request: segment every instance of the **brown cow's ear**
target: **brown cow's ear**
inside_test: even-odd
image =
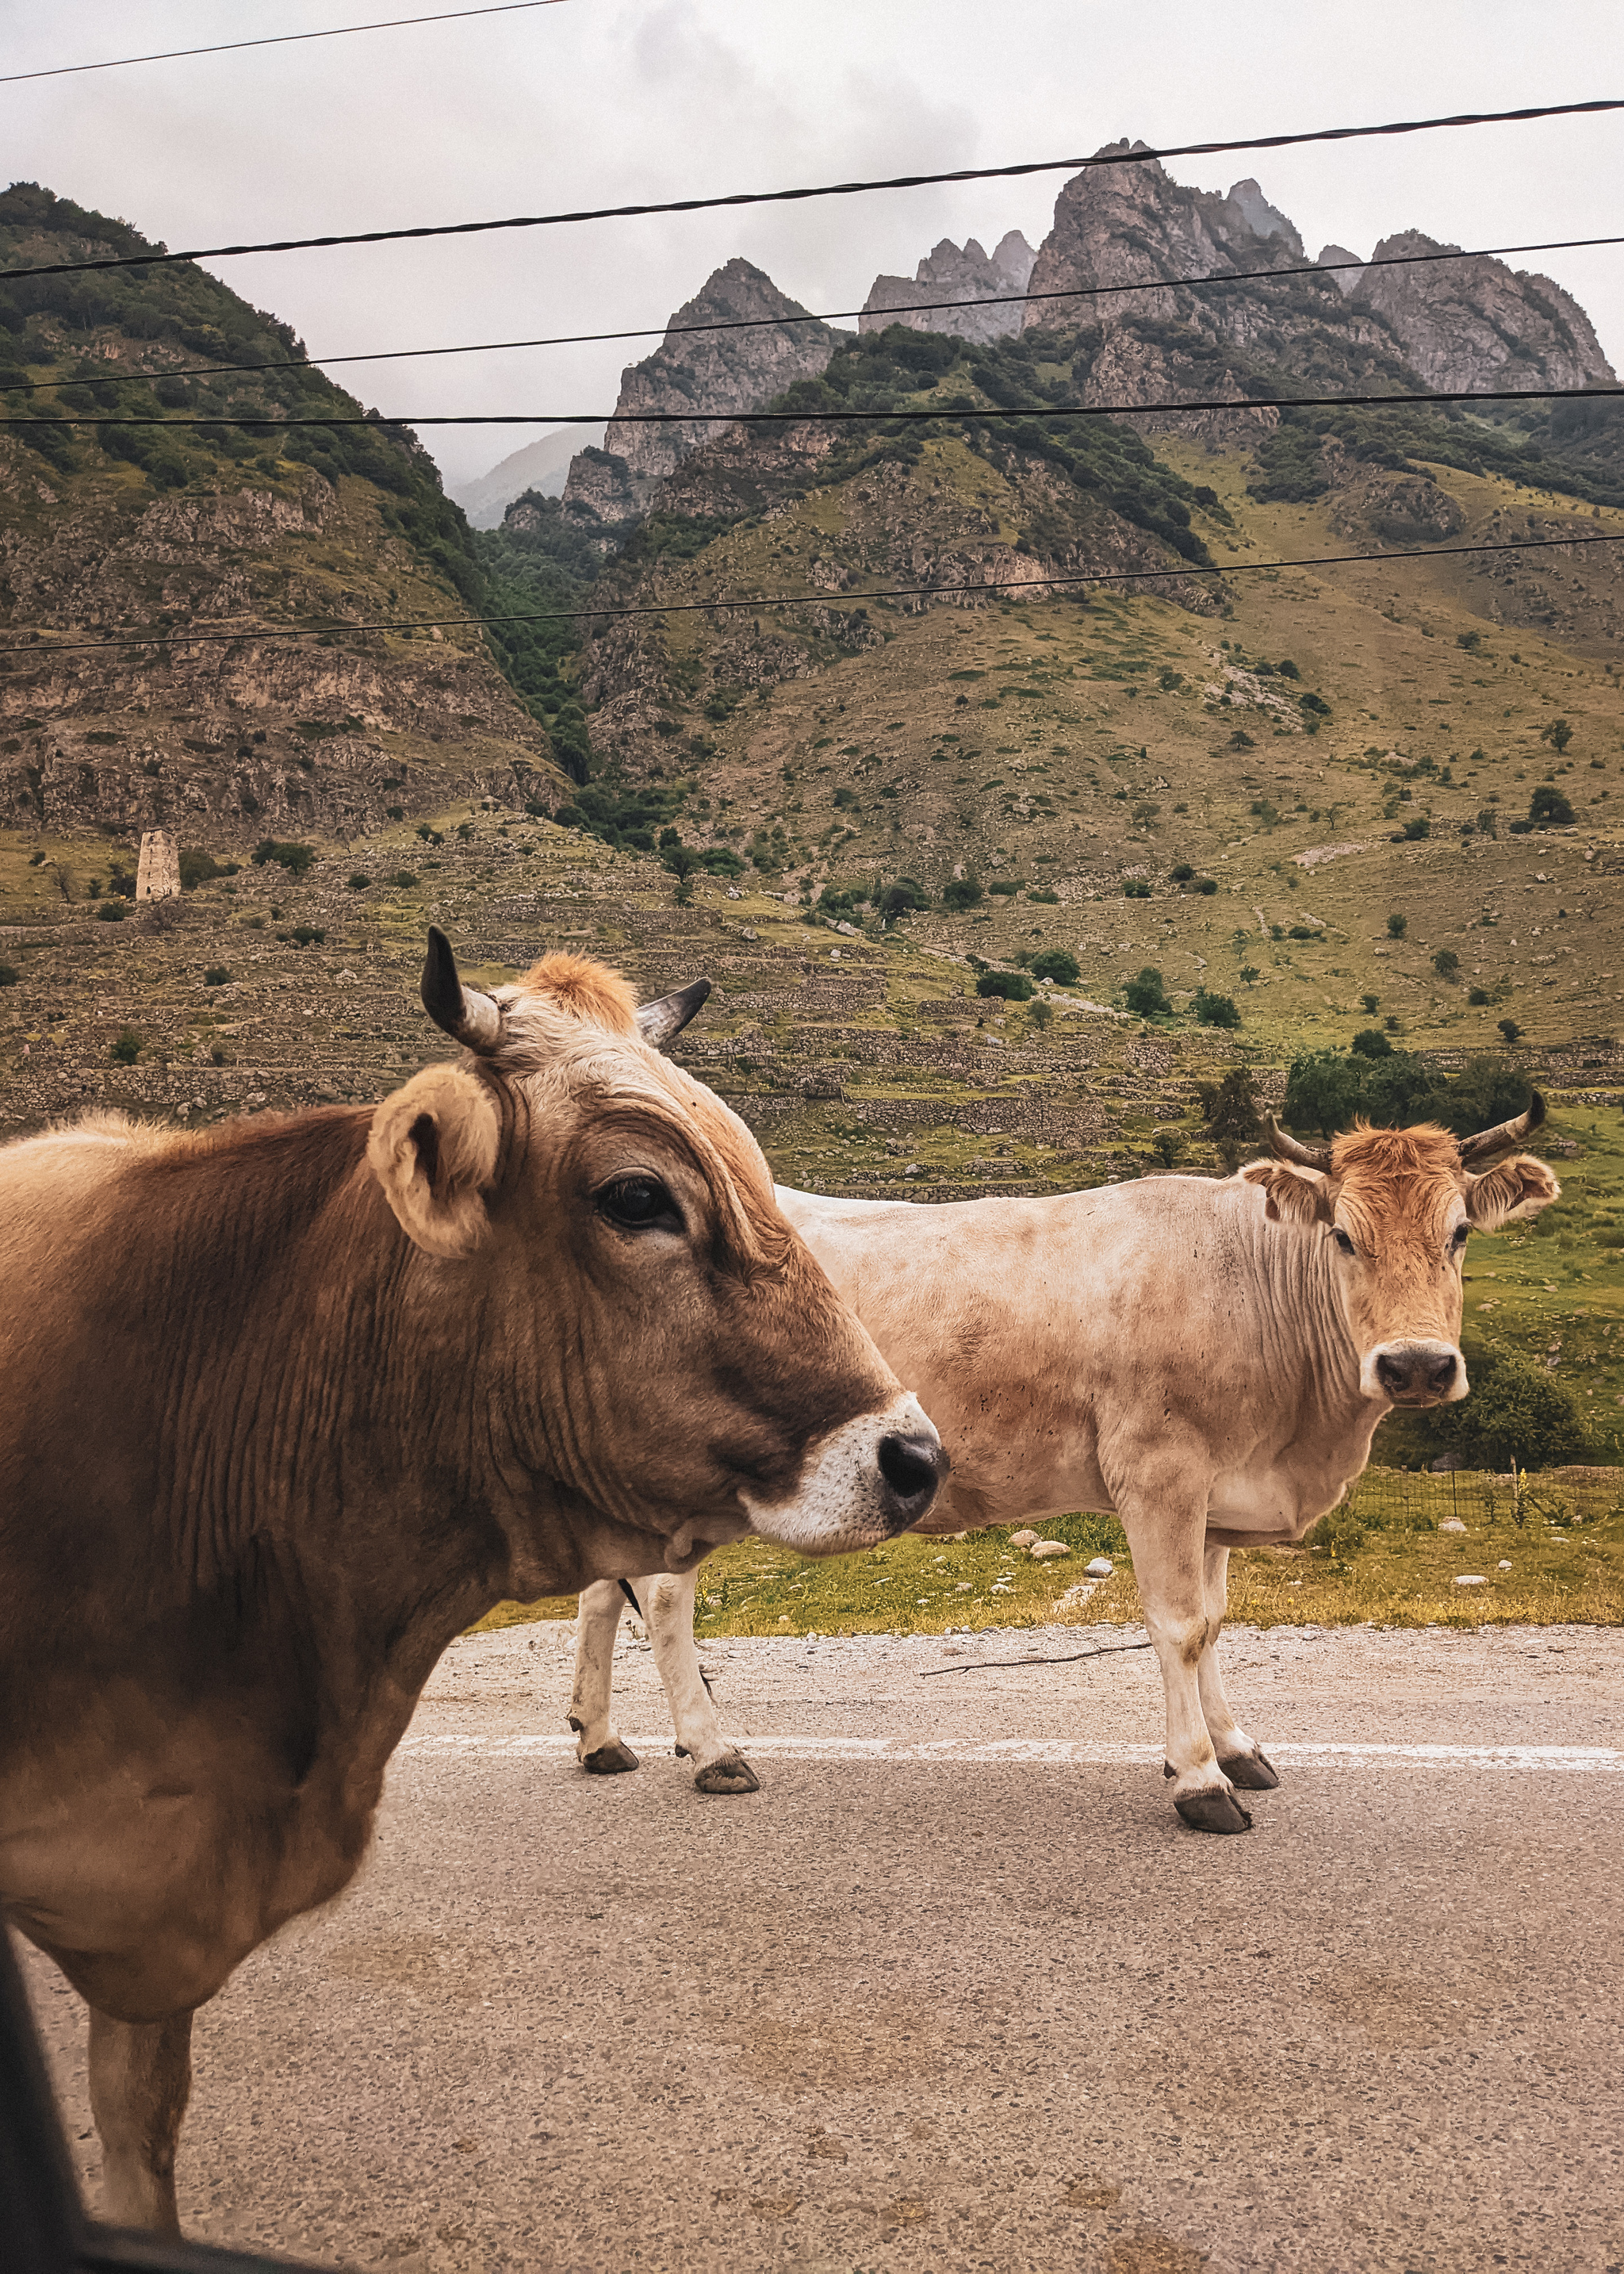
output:
[[[500,1116],[485,1084],[458,1066],[439,1065],[425,1069],[381,1103],[373,1113],[367,1158],[402,1228],[417,1246],[439,1259],[455,1260],[473,1253],[486,1235],[488,1221],[483,1193],[494,1176],[500,1141]]]
[[[1560,1196],[1558,1179],[1544,1162],[1532,1156],[1519,1155],[1479,1175],[1467,1175],[1465,1198],[1469,1222],[1476,1228],[1491,1231],[1509,1220],[1531,1218]]]
[[[1267,1194],[1266,1215],[1271,1222],[1284,1219],[1304,1224],[1331,1221],[1334,1212],[1327,1191],[1327,1178],[1322,1174],[1274,1160],[1260,1160],[1244,1164],[1237,1172],[1240,1180],[1263,1187]]]

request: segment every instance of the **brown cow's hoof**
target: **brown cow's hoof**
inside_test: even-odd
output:
[[[1219,1766],[1234,1787],[1244,1790],[1259,1791],[1275,1789],[1279,1784],[1278,1775],[1261,1751],[1251,1755],[1242,1755],[1220,1761]]]
[[[1252,1819],[1249,1812],[1227,1791],[1199,1791],[1192,1795],[1175,1797],[1175,1805],[1182,1819],[1196,1830],[1217,1834],[1240,1834],[1252,1829]]]
[[[618,1742],[602,1746],[583,1758],[582,1766],[586,1773],[592,1775],[613,1775],[636,1770],[640,1766],[639,1758],[627,1745]]]
[[[695,1786],[699,1792],[717,1796],[735,1796],[760,1790],[759,1781],[745,1758],[736,1751],[731,1751],[695,1773]]]

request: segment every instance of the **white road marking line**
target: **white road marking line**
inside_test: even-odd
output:
[[[848,1736],[742,1736],[737,1741],[755,1758],[921,1764],[943,1763],[1135,1766],[1160,1764],[1163,1749],[1160,1745],[1110,1743],[1061,1738],[981,1741],[958,1738],[922,1741]],[[1274,1761],[1356,1766],[1402,1763],[1441,1766],[1624,1773],[1624,1750],[1605,1746],[1289,1743],[1269,1745],[1268,1755]],[[410,1736],[397,1749],[397,1758],[443,1759],[477,1756],[502,1758],[571,1757],[576,1742],[572,1736],[484,1734]],[[673,1739],[666,1733],[630,1733],[625,1742],[657,1758],[670,1750]]]

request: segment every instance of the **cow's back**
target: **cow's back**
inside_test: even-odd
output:
[[[1240,1183],[1171,1176],[1043,1199],[996,1199],[937,1205],[833,1200],[780,1189],[780,1205],[941,1431],[955,1466],[932,1529],[1111,1504],[1112,1434],[1179,1430],[1207,1449],[1215,1473],[1270,1466],[1273,1440],[1289,1445],[1296,1432],[1306,1361],[1288,1255],[1304,1236],[1290,1226],[1265,1225],[1262,1196]]]

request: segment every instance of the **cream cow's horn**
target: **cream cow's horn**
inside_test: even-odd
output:
[[[1459,1155],[1463,1167],[1490,1156],[1515,1148],[1542,1126],[1546,1117],[1546,1104],[1540,1092],[1533,1091],[1527,1111],[1460,1141]]]
[[[1279,1158],[1303,1167],[1327,1173],[1332,1168],[1332,1151],[1328,1146],[1312,1147],[1303,1145],[1282,1130],[1273,1115],[1265,1117],[1265,1126],[1271,1151]]]
[[[492,998],[480,991],[463,989],[448,941],[440,928],[431,925],[420,991],[425,1009],[438,1026],[476,1053],[488,1054],[495,1049],[501,1031],[501,1011]]]

